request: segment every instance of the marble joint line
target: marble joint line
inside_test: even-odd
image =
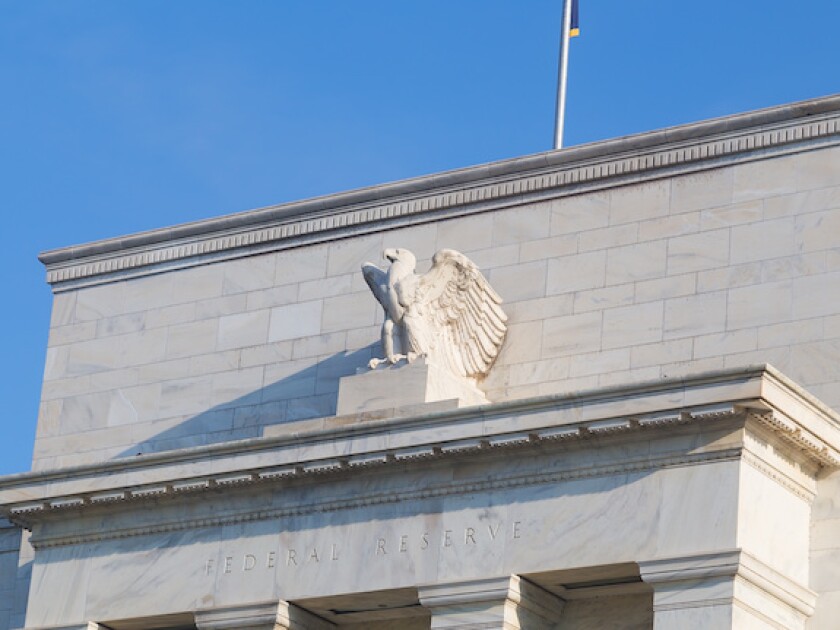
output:
[[[504,207],[622,185],[630,178],[636,183],[677,173],[688,173],[718,167],[724,160],[729,164],[795,152],[800,145],[822,141],[826,146],[840,144],[840,119],[836,113],[789,121],[770,128],[764,127],[720,135],[710,140],[694,140],[636,152],[629,158],[625,153],[556,166],[531,175],[510,176],[506,181],[480,182],[466,189],[426,193],[412,198],[395,198],[389,203],[341,205],[320,216],[275,220],[271,225],[223,230],[174,242],[168,242],[52,263],[49,252],[43,259],[47,266],[47,281],[58,291],[199,264],[308,245],[351,235],[364,234],[451,217],[462,216]]]

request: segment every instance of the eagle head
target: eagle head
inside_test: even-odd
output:
[[[414,272],[416,267],[416,258],[409,250],[401,248],[389,248],[384,250],[383,257],[391,262],[393,266],[399,266],[407,273]]]

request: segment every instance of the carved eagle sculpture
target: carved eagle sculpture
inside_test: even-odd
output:
[[[409,363],[421,355],[461,377],[479,379],[486,375],[498,355],[507,331],[507,317],[501,308],[502,301],[472,261],[458,251],[443,249],[434,254],[432,268],[424,275],[415,274],[416,258],[409,250],[396,248],[384,250],[383,256],[392,263],[386,271],[371,263],[362,265],[363,276],[386,313],[381,336],[386,357],[370,361],[371,369],[384,362],[394,364],[405,358]]]

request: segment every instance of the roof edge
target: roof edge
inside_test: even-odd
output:
[[[840,95],[833,95],[739,114],[510,159],[222,216],[43,252],[38,258],[47,268],[49,282],[54,284],[146,267],[172,267],[172,262],[229,250],[242,250],[241,256],[273,249],[267,244],[285,242],[292,246],[311,242],[315,234],[371,222],[401,218],[403,225],[408,216],[440,217],[441,211],[457,208],[469,214],[468,207],[487,206],[488,201],[553,189],[556,197],[580,191],[597,180],[621,183],[622,177],[658,171],[690,163],[714,165],[715,159],[822,137],[840,135]],[[746,141],[729,148],[701,146],[705,142],[759,133],[776,128],[807,124],[819,118],[836,122],[813,129]],[[522,182],[525,177],[543,176],[539,182]],[[349,216],[354,211],[365,210],[366,216]],[[257,234],[255,230],[290,227]],[[690,146],[679,155],[664,155]],[[509,184],[500,190],[486,188],[501,184]],[[205,241],[221,237],[226,240],[210,243]]]

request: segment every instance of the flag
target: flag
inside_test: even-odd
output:
[[[579,36],[580,32],[579,23],[578,0],[569,0],[572,2],[571,9],[571,18],[569,34],[570,37],[574,37]]]

